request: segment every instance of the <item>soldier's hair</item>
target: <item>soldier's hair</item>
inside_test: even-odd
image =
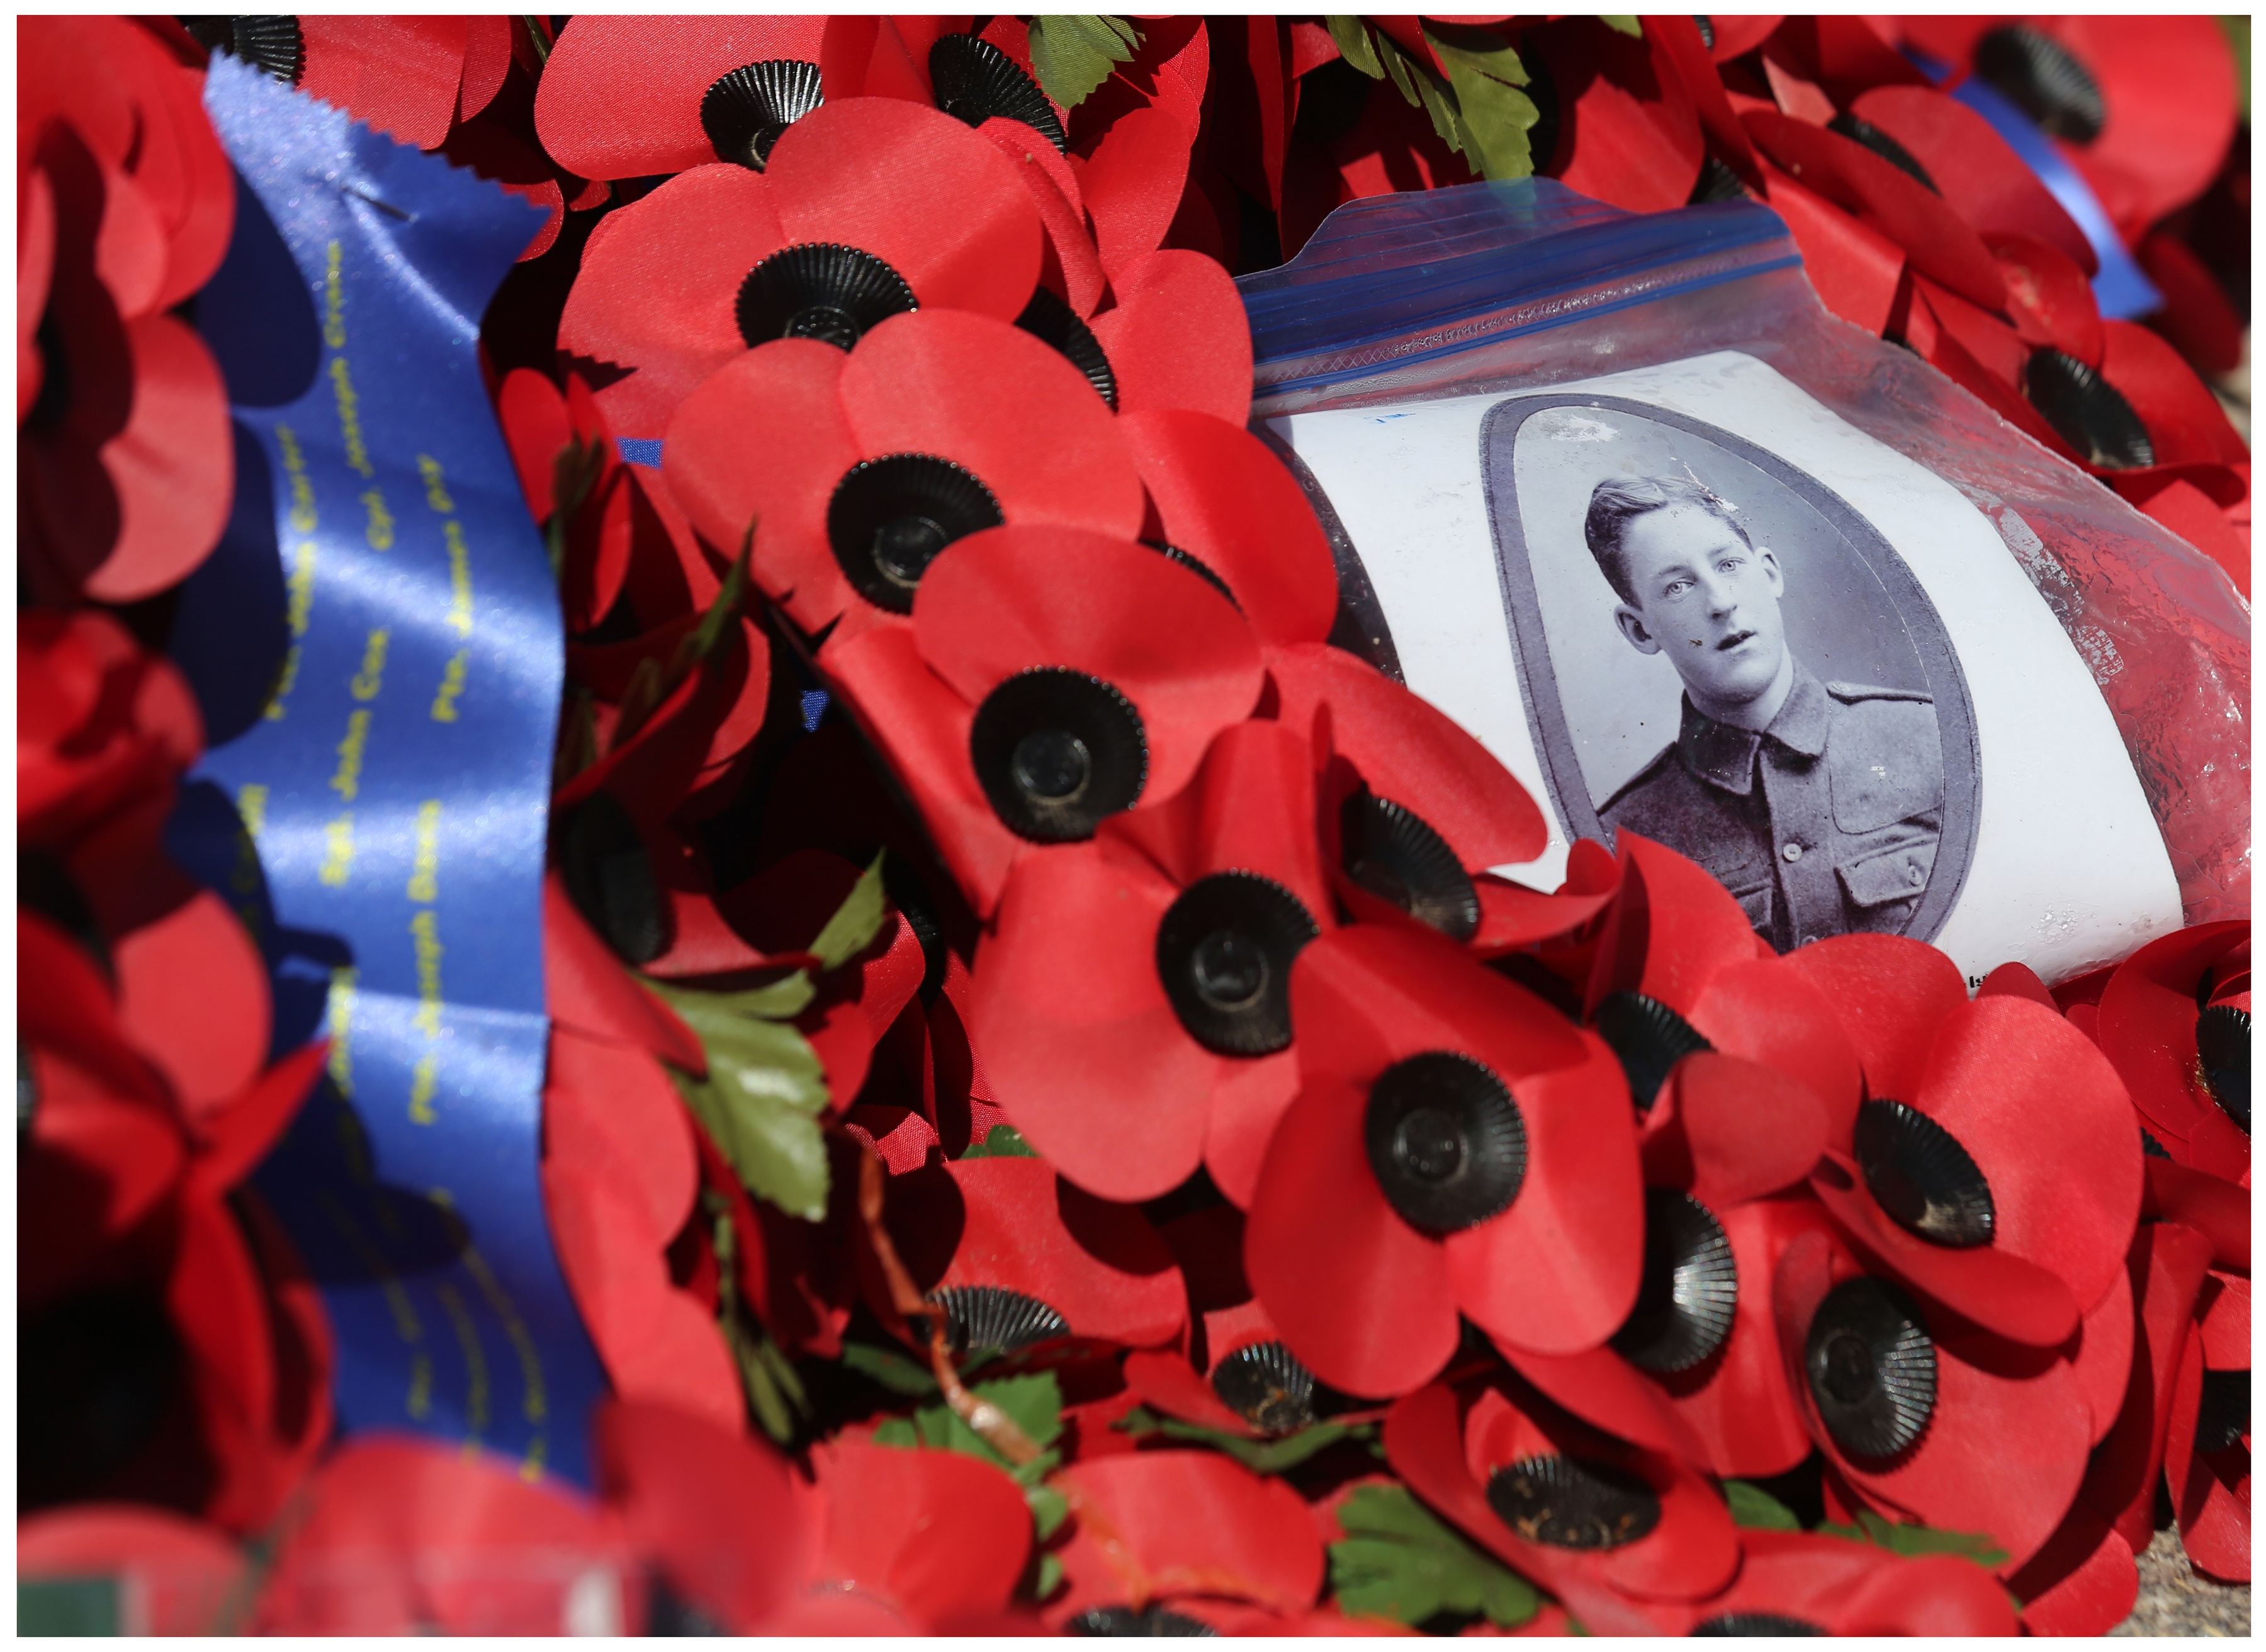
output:
[[[1719,518],[1751,550],[1751,540],[1728,503],[1695,479],[1668,477],[1610,478],[1597,484],[1592,493],[1584,524],[1585,540],[1603,574],[1624,603],[1641,606],[1626,571],[1625,543],[1631,524],[1638,518],[1661,509],[1686,505],[1694,506]]]

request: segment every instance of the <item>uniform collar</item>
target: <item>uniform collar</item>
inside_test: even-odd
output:
[[[1752,789],[1756,750],[1765,738],[1806,757],[1814,758],[1824,752],[1828,708],[1824,691],[1818,681],[1797,658],[1794,662],[1795,684],[1773,720],[1761,734],[1716,721],[1698,711],[1686,694],[1682,702],[1682,720],[1678,742],[1684,762],[1697,777],[1720,789],[1743,797]]]

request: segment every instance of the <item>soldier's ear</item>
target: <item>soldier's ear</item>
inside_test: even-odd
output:
[[[1649,630],[1641,611],[1631,604],[1624,603],[1616,607],[1613,618],[1622,633],[1633,647],[1643,654],[1656,654],[1662,651],[1662,643]]]
[[[1773,553],[1766,545],[1758,545],[1755,549],[1767,577],[1776,591],[1782,595],[1785,588],[1784,573]]]

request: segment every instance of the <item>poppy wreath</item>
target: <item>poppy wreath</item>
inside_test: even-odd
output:
[[[1637,834],[1572,844],[1555,888],[1521,881],[1550,836],[1539,800],[1469,732],[1349,649],[1333,545],[1297,479],[1247,419],[1254,353],[1234,279],[1298,255],[1336,205],[1397,191],[1541,175],[1626,212],[1753,197],[1782,216],[1829,310],[1914,354],[2248,582],[2248,449],[2216,395],[2243,351],[2248,182],[2227,34],[2206,18],[834,17],[27,18],[19,28],[18,1015],[22,1394],[18,1626],[102,1595],[128,1633],[2101,1634],[2131,1615],[2162,1505],[2197,1578],[2247,1584],[2249,1563],[2248,925],[2197,924],[2068,981],[2007,963],[1977,982],[1920,942],[1845,935],[1777,956],[1704,869]],[[238,186],[200,100],[211,54],[226,54],[546,210],[480,325],[482,376],[559,588],[565,651],[539,939],[548,1014],[538,1184],[561,1274],[607,1382],[581,1488],[456,1439],[340,1427],[324,1297],[249,1179],[325,1070],[324,1044],[277,1049],[259,867],[201,889],[166,847],[205,717],[164,654],[174,592],[222,538],[236,484],[228,396],[194,309],[230,244]],[[2093,194],[2097,223],[2033,169],[2043,151]]]

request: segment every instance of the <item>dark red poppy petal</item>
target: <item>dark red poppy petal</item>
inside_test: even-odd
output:
[[[2009,1589],[2023,1602],[2021,1626],[2033,1635],[2105,1636],[2131,1613],[2140,1583],[2132,1551],[2122,1537],[2081,1503],[2072,1510],[2039,1553],[2008,1581]]]
[[[2127,321],[2104,320],[2102,375],[2129,401],[2147,428],[2159,464],[2248,463],[2248,450],[2206,384],[2168,343],[2150,330]]]
[[[1978,1000],[1941,1023],[1915,1104],[1951,1132],[1985,1173],[1997,1210],[1992,1248],[2050,1269],[2065,1280],[2081,1310],[2089,1310],[2121,1274],[2142,1198],[2142,1156],[2128,1100],[2113,1067],[2093,1044],[2051,1010],[2004,996]],[[2039,1137],[2050,1120],[2050,1148]]]
[[[1692,1024],[1721,1052],[1772,1069],[1802,1085],[1820,1109],[1828,1144],[1846,1146],[1863,1093],[1863,1077],[1856,1054],[1827,999],[1810,982],[1773,958],[1729,966],[1715,975],[1691,1013]]]
[[[559,347],[572,355],[636,370],[596,391],[615,435],[639,440],[662,439],[677,409],[704,380],[748,349],[735,317],[741,281],[757,263],[786,244],[776,194],[763,174],[718,163],[681,174],[620,211],[606,235],[588,245],[560,320]]]
[[[2154,1531],[2154,1492],[2161,1469],[2170,1404],[2198,1292],[2208,1274],[2211,1247],[2203,1236],[2175,1222],[2145,1223],[2136,1239],[2129,1266],[2138,1308],[2133,1367],[2121,1408],[2108,1436],[2097,1447],[2080,1495],[2087,1506],[2115,1524],[2129,1543],[2145,1548]]]
[[[1771,207],[1785,222],[1802,257],[1804,268],[1826,307],[1838,318],[1879,335],[1891,322],[1906,261],[1903,248],[1879,230],[1845,209],[1763,157],[1760,163]]]
[[[601,1407],[593,1423],[600,1484],[640,1551],[657,1559],[674,1585],[705,1610],[720,1612],[737,1627],[759,1623],[791,1599],[813,1557],[819,1534],[782,1458],[761,1443],[739,1433],[658,1405],[616,1402]]]
[[[1966,986],[1958,969],[1945,954],[1922,943],[1884,935],[1847,935],[1825,939],[1788,954],[1787,968],[1805,977],[1826,998],[1855,1049],[1872,1096],[1908,1100],[1919,1094],[1938,1024],[1967,1004]]]
[[[2251,1287],[2247,1277],[2215,1270],[2198,1305],[2198,1319],[2207,1367],[2213,1370],[2248,1370],[2251,1357],[2250,1317]]]
[[[890,318],[866,334],[842,372],[842,407],[864,455],[919,451],[951,459],[972,471],[994,494],[1008,524],[1068,528],[1131,539],[1139,532],[1144,508],[1139,479],[1107,408],[1081,372],[1050,346],[1009,323],[964,311],[927,310]]]
[[[1670,1110],[1657,1107],[1645,1122],[1644,1155],[1648,1181],[1656,1186],[1680,1186],[1714,1211],[1788,1188],[1809,1174],[1827,1144],[1826,1120],[1810,1089],[1773,1069],[1735,1056],[1700,1051],[1681,1061],[1671,1073],[1663,1098]]]
[[[699,1042],[667,1005],[639,986],[574,908],[555,871],[545,877],[544,961],[548,1012],[560,1025],[593,1037],[636,1045],[695,1073],[705,1072],[705,1060]]]
[[[1288,1612],[1311,1606],[1324,1581],[1325,1560],[1321,1539],[1302,1498],[1280,1479],[1262,1478],[1217,1452],[1170,1450],[1108,1457],[1069,1466],[1058,1476],[1078,1508],[1093,1511],[1062,1556],[1073,1604],[1122,1604],[1127,1583],[1107,1554],[1103,1532],[1113,1532],[1156,1595],[1197,1593],[1248,1600]]]
[[[2132,1373],[2136,1324],[2131,1281],[2121,1264],[2115,1283],[2085,1315],[2073,1346],[2067,1352],[2091,1418],[2090,1443],[2097,1446],[2113,1428]]]
[[[2036,175],[1985,119],[1953,97],[1928,87],[1876,84],[1850,105],[1852,113],[1890,135],[1924,167],[1948,206],[1985,237],[2017,236],[2035,238],[2058,250],[2087,277],[2098,269],[2098,256],[2080,230]]]
[[[1533,157],[1537,172],[1548,172],[1583,194],[1641,213],[1684,206],[1696,180],[1705,147],[1700,121],[1683,81],[1650,40],[1630,38],[1587,18],[1551,24],[1520,36],[1520,53],[1535,52],[1547,63],[1563,112],[1556,155]]]
[[[1873,1546],[1817,1533],[1749,1528],[1740,1533],[1743,1558],[1738,1580],[1723,1594],[1685,1609],[1694,1622],[1747,1613],[1781,1615],[1816,1625],[1828,1633],[1845,1635],[2014,1635],[2019,1628],[2006,1591],[1986,1570],[1959,1556],[1935,1555],[1903,1558]]]
[[[588,1038],[562,1028],[553,1033],[545,1089],[545,1129],[546,1157],[607,1178],[640,1206],[657,1245],[672,1239],[691,1210],[698,1173],[683,1104],[656,1060],[643,1049]]]
[[[841,643],[831,640],[821,653],[822,666],[916,806],[941,857],[978,915],[990,916],[1012,868],[1031,847],[1000,822],[976,780],[968,754],[975,709],[924,663],[910,627],[894,623],[866,630]]]
[[[815,1569],[817,1581],[851,1585],[887,1601],[917,1623],[935,1624],[960,1614],[1004,1610],[1027,1563],[1032,1526],[1021,1488],[1001,1469],[957,1451],[897,1449],[842,1438],[818,1447],[813,1457],[829,1515]]]
[[[2174,1387],[2167,1434],[2164,1464],[2182,1547],[2194,1565],[2207,1575],[2232,1582],[2248,1582],[2250,1571],[2248,1444],[2206,1455],[2195,1450],[2205,1365],[2200,1331],[2189,1334]]]
[[[2010,961],[1991,971],[1977,990],[1976,997],[2010,996],[2022,998],[2059,1013],[2060,1007],[2036,972],[2019,961]]]
[[[1042,238],[1038,214],[1012,162],[958,120],[938,110],[889,97],[830,100],[778,137],[765,173],[786,242],[848,244],[884,260],[907,281],[922,305],[982,312],[1012,323],[1027,302],[1039,274]]]
[[[2183,1224],[2211,1243],[2215,1266],[2248,1271],[2250,1265],[2249,1202],[2248,1188],[2233,1181],[2176,1162],[2148,1157],[2145,1164],[2144,1217]]]
[[[2078,1329],[2080,1305],[2060,1276],[2037,1264],[1991,1246],[1968,1250],[1948,1249],[1914,1238],[1893,1222],[1864,1188],[1861,1173],[1846,1155],[1832,1151],[1811,1178],[1811,1187],[1848,1239],[1891,1274],[1956,1312],[2001,1335],[2032,1348],[2058,1348]]]
[[[1156,976],[1155,927],[1178,891],[1136,859],[1094,845],[1066,845],[1027,856],[1006,883],[991,933],[979,946],[969,1032],[996,1095],[1035,1148],[1074,1182],[1104,1197],[1133,1200],[1156,1197],[1177,1185],[1196,1167],[1217,1057],[1202,1049],[1182,1029]]]
[[[1411,1229],[1386,1203],[1368,1161],[1362,1132],[1363,1093],[1341,1081],[1312,1079],[1276,1129],[1250,1208],[1244,1251],[1246,1276],[1289,1347],[1322,1381],[1350,1393],[1374,1396],[1407,1393],[1434,1377],[1452,1354],[1458,1341],[1457,1305],[1441,1246]]]
[[[756,528],[750,570],[763,590],[785,603],[792,617],[808,631],[817,632],[857,601],[830,549],[824,518],[835,484],[864,456],[838,399],[841,380],[850,357],[815,340],[782,340],[741,356],[698,387],[669,423],[663,469],[670,492],[702,538],[722,550],[735,552],[752,523]],[[762,445],[767,463],[750,466],[746,457],[751,442]]]
[[[436,149],[445,140],[455,118],[465,51],[468,19],[462,16],[309,16],[299,20],[304,51],[304,70],[297,84],[302,91],[419,150]]]
[[[1488,959],[1565,934],[1586,923],[1612,900],[1612,890],[1590,895],[1570,891],[1570,884],[1555,894],[1545,894],[1484,873],[1473,881],[1480,903],[1480,924],[1470,944],[1475,954]]]
[[[1524,1178],[1509,1209],[1491,1220],[1452,1234],[1444,1242],[1448,1271],[1460,1309],[1500,1342],[1539,1354],[1564,1356],[1597,1347],[1619,1328],[1634,1304],[1643,1269],[1642,1176],[1619,1063],[1602,1042],[1584,1034],[1581,1063],[1516,1078],[1511,1086],[1526,1129],[1528,1154]],[[1474,1040],[1475,1052],[1506,1077],[1500,1049]]]
[[[1318,707],[1328,706],[1331,746],[1349,757],[1374,793],[1415,811],[1451,845],[1465,866],[1473,870],[1531,860],[1541,853],[1548,831],[1534,800],[1499,761],[1451,719],[1345,651],[1311,642],[1276,648],[1268,657],[1268,670],[1281,698],[1281,720],[1302,729],[1311,724]]]
[[[1249,413],[1251,338],[1240,301],[1224,267],[1206,255],[1178,248],[1150,252],[1113,273],[1114,305],[1093,317],[1091,325],[1116,376],[1119,411],[1131,413],[1177,408],[1202,412],[1239,424]]]
[[[1216,735],[1248,713],[1259,696],[1261,676],[1257,641],[1232,605],[1195,574],[1135,542],[1069,529],[1012,524],[959,541],[925,575],[915,601],[914,627],[924,659],[973,706],[1011,675],[1036,667],[1066,668],[1089,673],[1118,689],[1137,710],[1150,757],[1143,801],[1169,799],[1190,780]]]
[[[1330,547],[1303,492],[1277,457],[1246,429],[1201,413],[1173,408],[1144,413],[1121,410],[1119,426],[1137,466],[1165,540],[1195,557],[1223,579],[1262,642],[1275,646],[1325,640],[1334,620],[1339,596]]]
[[[1601,1347],[1569,1355],[1535,1354],[1497,1344],[1508,1362],[1548,1398],[1588,1422],[1647,1451],[1663,1453],[1701,1467],[1709,1467],[1707,1450],[1665,1393],[1610,1348]]]
[[[1186,1290],[1169,1248],[1142,1213],[1130,1204],[1110,1204],[1064,1181],[1043,1159],[988,1158],[953,1161],[948,1167],[964,1199],[965,1224],[943,1283],[999,1285],[1044,1302],[1063,1316],[1076,1334],[1134,1346],[1155,1347],[1175,1337],[1186,1322]]]
[[[1774,1308],[1797,1399],[1830,1463],[1859,1495],[1926,1525],[1988,1532],[2017,1568],[2042,1547],[2068,1510],[2085,1473],[2089,1443],[2089,1414],[2068,1362],[2045,1348],[2021,1348],[1940,1314],[1927,1323],[1935,1356],[1935,1395],[1928,1423],[1917,1442],[1886,1466],[1859,1465],[1839,1451],[1818,1419],[1801,1364],[1809,1321],[1829,1289],[1862,1270],[1822,1235],[1809,1235],[1790,1246],[1778,1276]]]
[[[189,1123],[196,1144],[195,1181],[216,1196],[235,1188],[255,1169],[286,1129],[324,1069],[328,1055],[328,1042],[319,1040],[296,1049],[267,1067],[237,1096]]]
[[[497,393],[497,415],[532,516],[539,523],[548,520],[553,510],[554,460],[574,436],[564,395],[546,375],[531,368],[518,368],[507,374]]]
[[[1039,216],[1045,235],[1039,282],[1062,298],[1079,318],[1089,317],[1106,294],[1107,280],[1088,229],[1079,182],[1068,159],[1031,126],[1005,117],[992,117],[977,128],[978,135],[1014,162],[1021,182]]]
[[[824,18],[808,17],[577,16],[559,34],[543,66],[533,114],[545,150],[579,177],[605,180],[681,172],[717,160],[715,150],[699,120],[701,102],[714,79],[744,64],[780,58],[817,62]]]
[[[18,909],[17,946],[19,985],[18,1023],[23,1040],[67,1057],[108,1088],[171,1114],[171,1095],[157,1070],[128,1047],[119,1026],[111,989],[90,954],[58,925],[36,912]]]
[[[2092,145],[2063,145],[2065,154],[2091,182],[2122,233],[2134,241],[2145,228],[2203,192],[2217,172],[2236,128],[2238,108],[2233,57],[2226,38],[2206,17],[2165,16],[2039,18],[2041,26],[2072,51],[2101,84],[2109,116]]]

